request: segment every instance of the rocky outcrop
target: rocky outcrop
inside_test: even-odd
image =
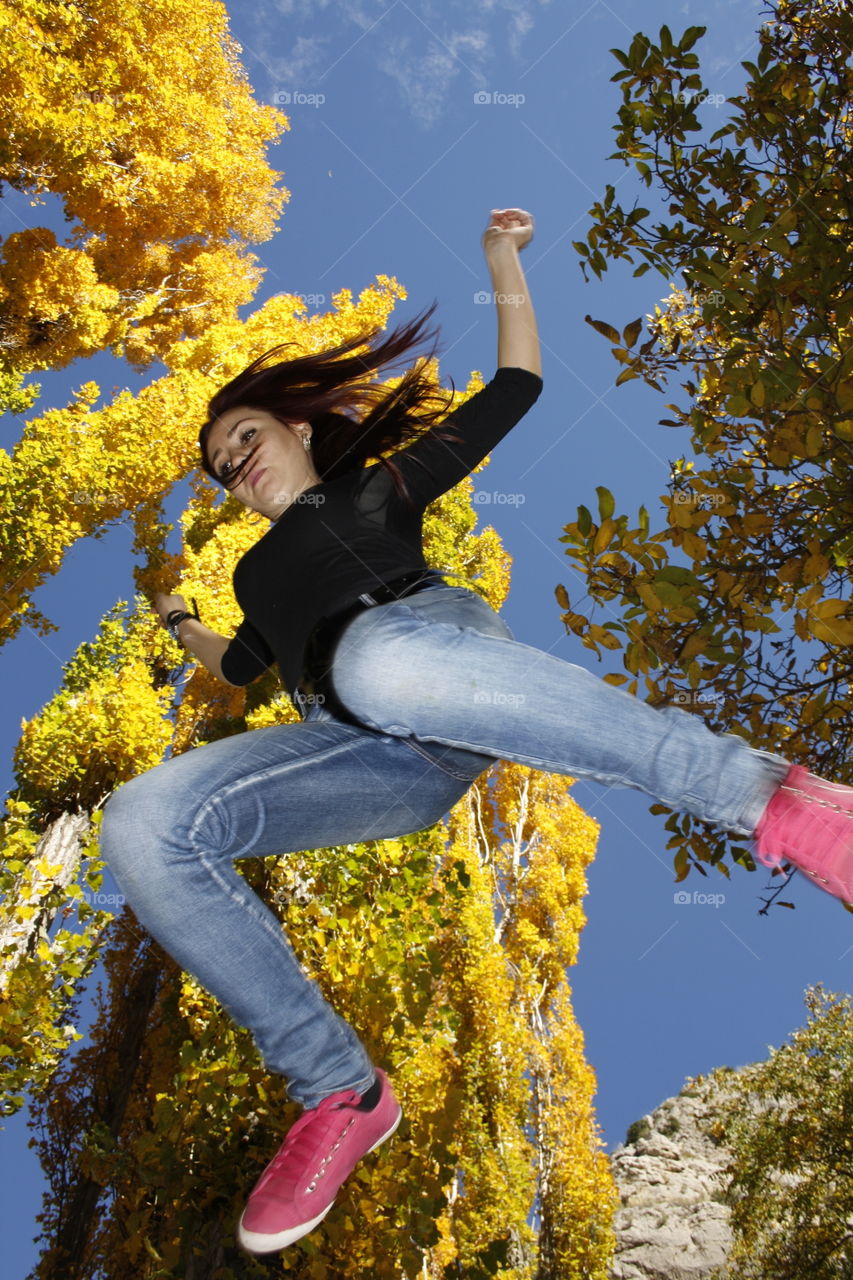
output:
[[[617,1248],[610,1274],[611,1280],[705,1280],[726,1275],[725,1264],[731,1241],[728,1209],[720,1197],[725,1181],[722,1171],[728,1159],[727,1148],[714,1142],[702,1128],[702,1122],[712,1122],[720,1096],[720,1085],[701,1077],[632,1125],[624,1143],[611,1152],[611,1166],[621,1201],[614,1220]]]

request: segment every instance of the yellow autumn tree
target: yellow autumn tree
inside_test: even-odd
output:
[[[379,1280],[464,1275],[530,1280],[543,1273],[564,1280],[604,1280],[611,1249],[612,1184],[592,1115],[592,1085],[560,960],[576,952],[585,866],[593,851],[596,826],[570,800],[567,781],[499,765],[497,813],[514,830],[507,841],[485,831],[482,817],[493,805],[484,779],[454,808],[449,824],[401,838],[260,860],[245,869],[246,877],[299,941],[300,958],[342,1014],[356,1025],[371,1054],[392,1071],[406,1114],[394,1142],[350,1179],[323,1228],[274,1260],[279,1273],[298,1279],[374,1276]],[[280,1079],[267,1076],[248,1033],[234,1026],[212,999],[143,937],[127,913],[113,925],[107,963],[110,980],[89,1045],[64,1066],[39,1109],[42,1160],[52,1179],[43,1219],[46,1248],[36,1273],[40,1280],[91,1276],[200,1276],[268,1274],[272,1260],[249,1260],[234,1245],[239,1206],[269,1156],[272,1137],[296,1117]],[[536,946],[509,949],[501,934],[536,915]],[[536,885],[549,884],[546,926],[533,896]],[[494,886],[502,880],[502,907],[494,917]],[[514,865],[514,883],[502,879]]]
[[[575,959],[584,869],[594,844],[591,825],[569,804],[562,831],[556,817],[565,780],[539,780],[534,819],[507,781],[498,803],[478,788],[480,816],[461,819],[460,834],[417,844],[382,842],[378,849],[317,851],[300,862],[246,872],[294,928],[294,885],[312,882],[308,858],[322,859],[324,894],[297,905],[296,933],[313,940],[305,955],[343,1012],[362,1025],[369,1010],[369,1040],[377,1056],[395,1061],[417,1132],[412,1136],[388,1258],[403,1255],[439,1276],[459,1260],[500,1262],[507,1277],[529,1277],[539,1244],[527,1220],[537,1202],[549,1225],[549,1248],[560,1250],[561,1231],[578,1257],[601,1259],[607,1251],[608,1175],[596,1148],[591,1108],[592,1080],[558,973]],[[27,986],[29,1005],[51,1028],[34,1051],[28,1027],[13,1017],[6,1024],[10,1097],[18,1097],[23,1083],[42,1084],[64,1062],[41,1106],[54,1141],[44,1147],[45,1166],[70,1193],[50,1200],[43,1274],[69,1276],[102,1254],[138,1270],[146,1258],[184,1275],[190,1248],[233,1250],[231,1207],[268,1143],[268,1127],[256,1125],[260,1098],[271,1127],[283,1108],[282,1090],[265,1079],[247,1039],[162,957],[154,962],[169,1010],[183,999],[190,1024],[171,1025],[147,984],[152,1020],[144,1034],[124,1028],[124,992],[134,989],[138,932],[115,949],[116,986],[105,1006],[102,1066],[83,1051],[79,1060],[62,1055],[74,1033],[67,997],[112,933],[103,933],[107,913],[92,911],[84,895],[79,927],[50,932],[58,913],[68,911],[65,883],[51,879],[49,862],[36,883],[9,899],[30,957],[9,971],[7,991],[11,1009]],[[117,607],[67,666],[63,688],[25,728],[17,751],[19,875],[35,863],[25,846],[45,824],[70,810],[94,816],[111,789],[170,750],[296,716],[271,674],[245,690],[226,687],[199,665],[180,676],[182,652],[154,622],[144,597]],[[211,625],[228,632],[239,618],[235,600],[223,587],[237,558],[260,534],[253,514],[199,482],[182,518],[183,550],[172,557],[163,552],[165,529],[146,505],[145,556],[136,576],[148,591],[175,583],[198,600]],[[437,502],[424,524],[429,563],[465,577],[498,608],[508,590],[509,560],[492,528],[475,533],[470,477]],[[208,1048],[231,1092],[219,1090],[232,1158],[215,1164],[223,1181],[221,1213],[209,1220],[161,1213],[162,1203],[186,1205],[188,1188],[210,1177],[206,1162],[182,1168],[174,1155],[176,1136],[196,1113],[212,1142]],[[291,299],[290,334],[300,345],[333,344],[363,329],[402,289],[384,278],[355,304],[343,293],[337,315],[301,320]],[[281,334],[282,299],[275,300],[231,336],[235,369]],[[142,1061],[150,1035],[157,1062],[118,1106],[106,1081],[117,1051],[124,1080],[130,1044]],[[346,1213],[323,1246],[343,1274],[357,1274]],[[506,909],[503,938],[492,923],[496,884],[507,879],[506,858],[518,879],[516,902]],[[521,847],[534,820],[549,855],[520,878]],[[350,1211],[373,1221],[376,1197],[389,1194],[378,1170]],[[417,1002],[400,975],[425,958],[424,988]],[[94,1208],[111,1188],[117,1216],[96,1229]],[[128,1169],[125,1151],[137,1124],[144,1167]],[[186,383],[169,374],[160,389],[163,404],[179,393]],[[160,1159],[167,1161],[156,1203],[147,1198]],[[594,1275],[568,1253],[562,1275]],[[353,868],[377,866],[377,885],[353,878]],[[495,834],[502,822],[515,831],[503,851]],[[85,873],[97,884],[93,833]],[[199,1059],[186,1043],[196,1031],[204,1038]],[[252,1142],[233,1117],[245,1106]],[[422,1232],[410,1243],[412,1212],[420,1213]],[[433,889],[430,871],[438,859],[445,870]],[[524,1130],[535,1114],[537,1140],[531,1145]],[[499,1156],[484,1135],[503,1133]],[[555,1032],[556,1053],[548,1050],[545,1029]],[[464,1108],[467,1123],[447,1126]],[[104,1089],[112,1109],[98,1111]],[[559,1018],[547,1012],[552,991]],[[80,1081],[95,1079],[91,1098]],[[436,986],[438,962],[448,978]],[[213,381],[201,375],[197,395]],[[202,1150],[196,1133],[187,1150]],[[189,1101],[201,1089],[206,1105]],[[184,1079],[181,1062],[196,1064]],[[475,375],[466,394],[483,384]]]
[[[5,375],[57,367],[106,348],[142,368],[181,338],[202,334],[213,321],[233,316],[254,294],[262,271],[246,246],[270,238],[287,191],[276,188],[266,158],[266,147],[288,124],[281,112],[255,102],[221,0],[66,0],[62,5],[36,0],[2,0],[0,7],[0,134],[3,138],[0,180],[40,204],[52,194],[72,226],[63,244],[49,228],[36,226],[10,233],[0,247],[0,365]]]
[[[15,755],[17,786],[7,804],[0,882],[0,1092],[7,1113],[33,1094],[49,1193],[43,1216],[39,1279],[264,1276],[270,1265],[235,1252],[235,1213],[269,1155],[270,1138],[292,1118],[281,1081],[266,1075],[250,1037],[138,927],[130,910],[106,902],[96,841],[101,807],[115,786],[164,757],[225,735],[297,718],[271,672],[244,690],[225,686],[186,658],[151,615],[151,593],[177,589],[198,600],[206,622],[227,634],[239,619],[228,583],[236,559],[260,534],[253,515],[197,477],[195,437],[209,394],[261,352],[285,341],[304,351],[331,346],[388,321],[403,287],[382,274],[357,300],[341,289],[328,314],[308,317],[298,297],[279,294],[243,322],[235,309],[258,285],[255,264],[232,239],[264,238],[278,205],[262,153],[275,119],[252,103],[218,4],[22,4],[0,6],[11,43],[16,94],[33,106],[8,156],[10,185],[59,194],[80,226],[77,244],[8,238],[0,270],[8,364],[0,392],[13,398],[20,374],[107,347],[140,366],[158,355],[167,372],[136,395],[124,391],[102,405],[98,385],[85,381],[70,405],[47,410],[29,421],[0,481],[3,586],[10,636],[24,622],[46,629],[29,598],[77,539],[98,536],[113,519],[130,515],[136,532],[134,582],[64,668],[62,687],[24,727]],[[399,1082],[407,1117],[393,1144],[351,1180],[322,1236],[305,1238],[278,1269],[299,1278],[483,1275],[530,1280],[545,1267],[559,1280],[605,1280],[613,1193],[592,1114],[592,1084],[564,970],[575,961],[594,826],[568,797],[569,782],[502,765],[480,779],[446,822],[408,837],[244,863],[245,878],[299,938],[302,961]],[[509,560],[493,528],[476,531],[469,478],[434,503],[424,524],[427,561],[462,578],[499,608],[509,588]],[[100,961],[104,977],[90,1044],[74,1052],[80,986]],[[168,552],[162,497],[189,477],[179,550]],[[240,222],[234,209],[239,151]]]
[[[258,861],[243,872],[299,940],[302,960],[399,1082],[409,1120],[387,1161],[359,1174],[321,1238],[289,1252],[285,1273],[312,1277],[319,1257],[327,1275],[450,1275],[460,1266],[513,1280],[533,1280],[542,1250],[555,1276],[604,1278],[613,1194],[592,1116],[593,1077],[586,1066],[564,974],[576,958],[586,866],[595,846],[595,825],[569,800],[567,781],[504,764],[493,788],[481,779],[458,807],[450,825],[400,840]],[[218,1266],[234,1260],[234,1209],[269,1154],[269,1137],[288,1113],[282,1082],[266,1076],[249,1037],[144,937],[126,912],[86,946],[90,957],[100,941],[110,981],[92,1047],[60,1060],[63,1043],[46,1039],[40,1073],[61,1064],[37,1109],[46,1135],[41,1151],[52,1189],[46,1204],[41,1276],[134,1275],[214,1275]],[[104,795],[146,759],[140,744],[131,753],[109,750],[104,736],[114,716],[154,758],[162,751],[164,725],[173,748],[296,716],[272,679],[237,691],[215,682],[201,666],[192,671],[165,719],[162,698],[174,696],[165,676],[180,654],[140,601],[138,611],[116,610],[68,666],[64,687],[25,730],[16,756],[21,791],[34,817],[74,805],[96,813]],[[236,605],[221,589],[227,565],[258,535],[250,513],[204,488],[184,516],[185,555],[169,566],[226,630]],[[497,607],[508,588],[508,561],[492,529],[472,533],[471,478],[435,503],[425,522],[425,545],[450,572],[484,568],[471,582]],[[12,1005],[20,977],[40,991],[43,1006],[67,985],[88,927],[47,938],[50,904],[62,902],[62,887],[45,879],[34,946],[37,964],[12,970]],[[6,1036],[19,1050],[12,1082],[19,1089],[27,1029],[11,1019]],[[148,648],[151,697],[140,697],[139,648]],[[355,1218],[371,1225],[360,1247],[352,1244]],[[109,1216],[98,1210],[105,1196],[114,1206]]]

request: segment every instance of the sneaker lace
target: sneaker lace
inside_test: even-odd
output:
[[[788,807],[777,816],[771,812],[772,804],[755,831],[755,850],[760,861],[767,867],[777,866],[784,860],[789,860],[798,865],[797,851],[811,844],[815,852],[814,862],[817,867],[826,860],[830,850],[829,846],[821,847],[819,841],[814,839],[815,824],[826,816],[820,810],[828,810],[851,818],[850,810],[828,799],[805,790],[802,786],[783,782],[779,790],[798,797],[803,806],[797,810]]]
[[[273,1158],[267,1170],[268,1176],[276,1175],[292,1186],[300,1184],[308,1177],[310,1190],[322,1174],[329,1160],[352,1121],[352,1117],[346,1118],[338,1114],[342,1109],[355,1107],[360,1097],[354,1092],[325,1098],[317,1107],[305,1111],[290,1129],[282,1146]]]

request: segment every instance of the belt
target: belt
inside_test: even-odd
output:
[[[321,617],[312,629],[305,644],[302,672],[298,685],[291,695],[291,700],[304,719],[303,700],[319,701],[326,706],[339,718],[354,724],[359,723],[336,698],[330,679],[334,649],[345,627],[356,615],[373,606],[400,599],[431,585],[448,585],[439,570],[426,569],[407,573],[360,594],[356,599],[332,614]]]

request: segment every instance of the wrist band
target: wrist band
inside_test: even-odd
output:
[[[196,599],[192,598],[192,602],[194,612],[190,612],[186,610],[177,609],[170,611],[165,620],[165,624],[170,633],[175,641],[180,643],[180,638],[177,631],[179,624],[186,619],[191,618],[200,621]]]

